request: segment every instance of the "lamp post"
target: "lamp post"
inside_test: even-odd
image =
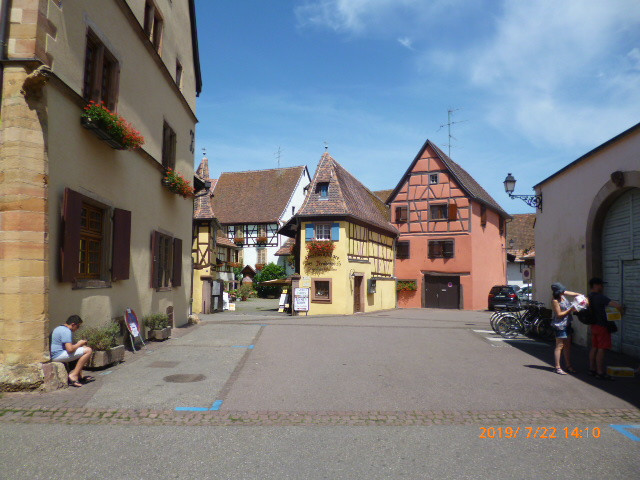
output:
[[[532,207],[542,209],[542,195],[514,195],[513,192],[515,190],[516,180],[510,172],[508,174],[504,181],[505,192],[509,195],[510,198],[517,198],[521,199],[528,205]]]

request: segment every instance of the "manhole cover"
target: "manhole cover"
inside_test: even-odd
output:
[[[148,365],[148,367],[155,368],[172,368],[178,365],[179,362],[171,361],[155,361]]]
[[[186,383],[202,381],[207,377],[201,374],[176,374],[174,375],[170,375],[163,378],[164,381],[172,383]]]

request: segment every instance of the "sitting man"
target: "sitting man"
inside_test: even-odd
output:
[[[66,363],[77,360],[76,366],[69,374],[69,385],[75,387],[81,387],[83,382],[92,380],[88,377],[84,380],[81,375],[83,368],[89,360],[92,353],[92,349],[86,345],[87,340],[80,340],[74,344],[72,334],[79,329],[83,321],[78,315],[72,315],[67,320],[65,325],[61,325],[55,328],[52,333],[51,344],[51,361]]]

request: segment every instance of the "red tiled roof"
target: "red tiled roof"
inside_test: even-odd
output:
[[[286,256],[291,255],[294,253],[295,245],[295,239],[291,238],[290,238],[285,241],[285,242],[275,254],[275,256]]]
[[[380,190],[371,192],[378,197],[382,202],[386,203],[389,197],[393,191],[393,189],[388,189],[384,190]]]
[[[306,170],[306,165],[286,168],[238,172],[226,172],[222,173],[216,183],[212,202],[214,210],[221,224],[238,224],[275,223],[279,221],[298,183]]]
[[[210,187],[209,192],[205,192],[205,189],[198,191],[194,200],[194,210],[193,217],[194,219],[203,220],[214,219],[215,215],[212,208],[211,201],[211,194],[212,190]],[[210,181],[209,174],[208,160],[205,156],[196,170],[196,175],[203,181]]]
[[[535,241],[534,226],[536,218],[536,214],[516,214],[512,216],[512,221],[507,224],[507,234],[506,238],[507,252],[518,257],[524,256],[527,253],[534,251],[535,247]],[[511,240],[513,240],[513,246],[511,246]]]
[[[348,216],[380,228],[397,236],[398,231],[390,222],[390,215],[389,208],[375,195],[362,184],[327,153],[321,156],[317,169],[303,205],[296,216],[301,217],[309,217],[326,216],[330,217],[343,216]],[[323,199],[316,191],[316,185],[323,182],[329,182],[328,197]]]
[[[218,233],[216,237],[216,241],[218,245],[236,249],[242,248],[238,246],[231,240],[232,239],[227,238],[224,234]]]

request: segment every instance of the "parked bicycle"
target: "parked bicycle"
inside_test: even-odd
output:
[[[503,310],[492,315],[490,322],[493,330],[504,338],[511,339],[519,335],[532,336],[545,339],[552,338],[554,334],[551,324],[551,311],[545,308],[544,304],[539,302],[530,301],[525,303],[523,301],[522,309]]]

